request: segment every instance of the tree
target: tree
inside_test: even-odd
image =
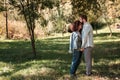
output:
[[[5,14],[6,20],[6,38],[8,39],[9,38],[8,31],[8,0],[4,0],[5,10],[6,16]]]
[[[106,21],[107,27],[108,27],[110,32],[110,36],[112,36],[112,30],[110,26],[110,22],[111,24],[110,20],[109,20],[112,15],[112,17],[115,25],[115,18],[119,17],[120,15],[120,11],[119,13],[120,9],[119,11],[120,7],[119,4],[120,0],[70,0],[72,1],[73,9],[73,16],[74,14],[73,18],[75,19],[79,17],[78,16],[81,14],[86,14],[89,18],[90,22],[92,22],[97,21],[97,20],[100,16],[104,16],[104,18]],[[99,28],[96,28],[96,32],[97,34],[97,29]]]
[[[34,32],[35,26],[35,22],[40,16],[40,12],[39,11],[47,7],[52,8],[53,6],[53,1],[51,0],[9,0],[11,5],[12,5],[16,8],[17,8],[21,15],[23,15],[26,22],[30,37],[32,48],[34,56],[35,57],[36,57],[36,53],[35,42]]]
[[[90,22],[95,22],[96,23],[95,20],[96,22],[98,18],[101,14],[101,10],[100,3],[101,0],[70,0],[72,1],[73,9],[72,14],[73,12],[73,19],[78,19],[79,17],[79,15],[84,14],[86,14],[88,17]],[[97,34],[97,30],[98,28],[97,27],[99,26],[95,26],[96,24],[93,24],[96,31],[96,35]]]
[[[6,23],[6,38],[8,39],[9,38],[8,29],[8,9],[9,11],[8,4],[8,0],[3,0],[5,1],[0,1],[0,10],[1,12],[5,11]]]
[[[63,9],[63,4],[62,6],[61,1],[62,0],[58,1],[57,5],[57,9],[58,15],[57,13],[56,17],[54,17],[55,22],[54,23],[56,27],[55,30],[57,32],[61,32],[63,36],[63,31],[64,27],[63,27],[65,19],[64,20]]]
[[[89,16],[90,22],[92,18],[93,20],[93,15],[96,19],[97,16],[100,16],[101,12],[100,14],[100,7],[99,0],[71,0],[73,7],[73,12],[72,12],[74,16],[73,17],[74,19],[78,19],[79,15],[82,14],[87,14],[85,15]],[[94,15],[95,13],[95,17]]]
[[[111,1],[107,0],[103,0],[105,1],[101,1],[101,10],[103,14],[105,20],[108,28],[109,28],[110,34],[111,37],[112,35],[112,30],[110,26],[109,18],[110,16],[109,17],[110,13],[109,15],[109,9],[111,9],[110,4],[111,6]]]
[[[73,22],[71,18],[72,12],[72,8],[71,1],[69,0],[60,0],[56,1],[57,4],[55,8],[54,6],[54,11],[51,12],[53,12],[51,18],[50,19],[52,20],[54,27],[54,31],[58,33],[62,33],[62,36],[64,36],[64,33],[68,31],[67,30],[66,24],[72,22]]]

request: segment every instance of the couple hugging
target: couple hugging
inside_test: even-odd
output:
[[[84,57],[86,65],[86,73],[84,73],[88,76],[92,75],[91,74],[92,63],[92,59],[91,54],[93,46],[93,31],[92,27],[87,21],[87,16],[85,15],[80,15],[80,16],[79,20],[75,21],[74,23],[70,25],[70,31],[72,32],[70,38],[70,40],[69,53],[73,53],[71,66],[70,71],[70,73],[71,77],[75,78],[76,76],[76,71],[80,63],[81,59],[82,53],[84,53]]]

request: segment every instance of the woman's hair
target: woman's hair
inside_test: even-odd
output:
[[[73,23],[71,23],[68,27],[68,32],[70,33],[74,32],[70,29],[72,29]]]
[[[77,31],[79,26],[81,25],[82,28],[82,23],[78,20],[76,20],[73,24],[73,31]],[[80,31],[81,33],[81,28]]]

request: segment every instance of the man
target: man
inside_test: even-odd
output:
[[[83,51],[86,65],[86,75],[89,76],[91,75],[92,62],[91,51],[92,53],[93,43],[93,31],[92,27],[87,21],[87,16],[85,15],[81,15],[80,18],[80,22],[84,23],[83,24],[82,37],[82,42],[81,51]]]

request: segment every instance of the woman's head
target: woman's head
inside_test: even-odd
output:
[[[72,33],[73,31],[73,24],[71,23],[68,27],[68,32]]]
[[[73,30],[71,31],[81,31],[82,29],[82,23],[78,20],[76,20],[73,25],[73,29],[72,27]]]

